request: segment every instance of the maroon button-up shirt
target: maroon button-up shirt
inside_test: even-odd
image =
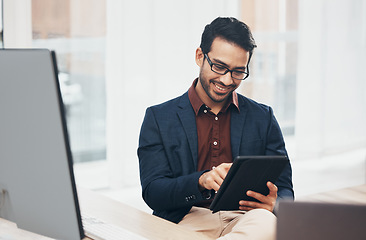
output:
[[[230,108],[234,108],[239,112],[237,93],[234,91],[230,100],[217,115],[212,112],[209,107],[205,105],[198,95],[195,89],[198,79],[196,79],[188,91],[189,100],[195,112],[198,138],[198,167],[197,171],[209,170],[223,163],[231,163],[232,161],[231,143],[230,136],[230,123],[231,113]]]

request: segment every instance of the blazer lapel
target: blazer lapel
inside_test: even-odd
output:
[[[231,139],[232,157],[234,158],[238,156],[239,154],[240,145],[242,140],[243,134],[243,129],[247,113],[247,111],[244,107],[245,103],[238,93],[239,106],[240,112],[236,110],[237,109],[231,111]]]
[[[180,109],[177,113],[181,122],[187,137],[192,156],[194,167],[196,169],[197,169],[198,159],[198,144],[197,129],[195,115],[193,110],[189,101],[188,95],[186,92],[181,98],[180,104],[178,106]]]

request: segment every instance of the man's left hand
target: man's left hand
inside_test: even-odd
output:
[[[247,191],[247,195],[254,198],[258,200],[259,202],[241,200],[239,203],[239,209],[242,210],[248,211],[254,209],[260,208],[268,210],[272,212],[275,206],[276,201],[277,197],[277,193],[278,189],[276,185],[270,182],[266,182],[269,189],[269,195],[265,196],[259,193],[252,191]]]

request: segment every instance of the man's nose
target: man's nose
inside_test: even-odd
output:
[[[231,72],[229,70],[228,72],[220,77],[220,81],[224,84],[227,85],[231,85],[233,82],[233,80],[231,76]]]

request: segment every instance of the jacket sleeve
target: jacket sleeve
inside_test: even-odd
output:
[[[180,161],[173,161],[167,157],[172,155],[166,152],[170,150],[169,141],[169,137],[173,138],[175,136],[162,136],[162,133],[152,108],[148,108],[141,128],[138,152],[140,171],[140,177],[142,188],[142,193],[144,201],[155,211],[162,211],[166,210],[191,207],[194,204],[203,200],[203,197],[198,188],[198,180],[203,172],[197,172],[193,170],[184,173],[175,171],[180,166],[174,166]]]
[[[270,115],[270,119],[267,133],[266,150],[266,155],[284,155],[288,156],[287,152],[285,148],[285,144],[280,127],[273,113],[272,108],[269,107]],[[289,162],[281,174],[279,178],[275,183],[278,188],[278,199],[294,199],[294,194],[292,180],[292,170]]]

